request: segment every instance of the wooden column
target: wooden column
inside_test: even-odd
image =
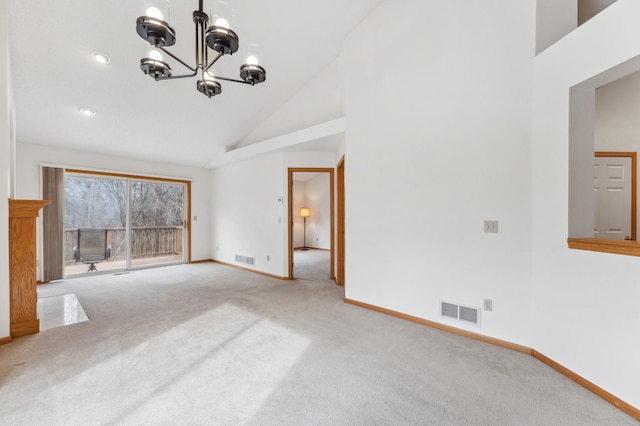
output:
[[[10,334],[12,338],[39,332],[39,320],[37,314],[36,243],[36,219],[41,208],[52,201],[46,200],[15,200],[9,199],[9,269],[10,291]]]

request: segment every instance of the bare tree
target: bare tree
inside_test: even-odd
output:
[[[65,186],[66,193],[65,200],[65,228],[117,228],[126,226],[127,206],[127,179],[99,178],[80,176],[67,176]],[[137,227],[182,226],[184,218],[184,189],[183,185],[161,182],[130,181],[131,225]]]

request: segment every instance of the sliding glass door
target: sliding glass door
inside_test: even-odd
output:
[[[64,245],[65,257],[65,276],[129,269],[185,262],[187,258],[186,248],[187,234],[184,227],[187,209],[187,183],[153,180],[144,180],[117,176],[93,175],[81,173],[67,173],[65,181],[65,240]]]

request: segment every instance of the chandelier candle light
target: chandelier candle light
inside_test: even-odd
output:
[[[229,20],[234,12],[225,2],[217,2],[211,18],[212,25],[210,25],[210,17],[203,9],[203,0],[199,0],[199,9],[193,12],[193,21],[195,25],[195,65],[191,66],[166,49],[176,43],[176,32],[169,24],[169,0],[146,0],[146,15],[138,18],[136,25],[137,33],[153,47],[146,58],[141,59],[140,64],[141,70],[156,81],[163,80],[194,77],[200,74],[200,79],[196,85],[197,90],[210,98],[221,93],[222,87],[218,80],[254,85],[266,81],[266,70],[259,64],[260,56],[257,45],[247,45],[245,62],[240,68],[240,79],[233,79],[212,74],[211,67],[224,55],[231,55],[239,50],[239,39],[237,34],[229,28]],[[170,66],[163,58],[162,53],[166,54],[188,69],[190,73],[182,75],[174,75]],[[210,52],[214,56],[209,60]]]

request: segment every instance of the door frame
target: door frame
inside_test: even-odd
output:
[[[627,157],[631,158],[631,167],[632,171],[631,182],[631,240],[636,242],[637,208],[636,204],[637,196],[637,178],[636,159],[637,155],[636,152],[604,152],[596,151],[593,157]]]
[[[293,174],[297,172],[306,172],[329,173],[330,183],[330,258],[330,275],[331,279],[335,280],[334,267],[335,241],[335,227],[334,223],[335,209],[334,172],[334,168],[288,168],[288,217],[287,221],[288,225],[288,274],[287,279],[291,280],[294,278],[293,274],[294,270],[293,257],[294,248],[293,243]]]
[[[337,265],[336,284],[341,285],[345,285],[345,214],[345,187],[344,174],[345,158],[343,155],[337,166]]]
[[[129,203],[130,191],[130,181],[134,180],[174,184],[181,184],[185,186],[184,217],[183,232],[185,233],[183,241],[185,251],[182,263],[188,264],[192,263],[191,246],[192,246],[191,225],[191,203],[192,199],[191,180],[187,180],[140,175],[124,173],[98,171],[87,169],[64,168],[65,174],[70,173],[70,174],[83,175],[89,177],[122,179],[127,181],[127,193],[129,194],[127,198],[127,229],[129,229],[130,207]],[[125,270],[132,270],[145,268],[140,266],[132,268],[130,264],[130,256],[128,252]],[[130,244],[130,235],[127,231],[127,250],[129,250]]]

